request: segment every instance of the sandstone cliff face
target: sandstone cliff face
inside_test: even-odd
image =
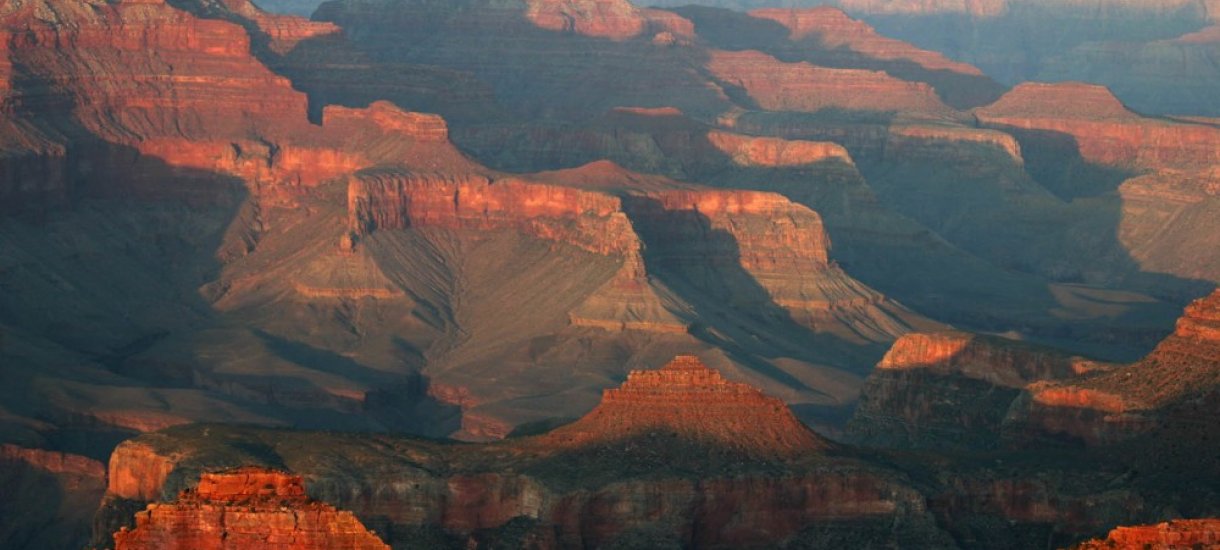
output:
[[[829,445],[799,422],[782,402],[742,383],[729,382],[694,356],[679,356],[657,371],[632,371],[621,387],[606,390],[598,407],[577,422],[560,428],[543,437],[547,445],[570,446],[613,441],[656,432],[675,433],[684,438],[707,441],[721,447],[739,449],[747,454],[787,456],[825,449]]]
[[[835,69],[815,66],[807,63],[784,63],[766,54],[755,51],[730,52],[712,51],[707,66],[712,75],[729,86],[739,89],[762,109],[777,111],[815,112],[825,109],[837,109],[882,112],[900,111],[908,114],[935,117],[948,117],[954,112],[939,100],[934,90],[926,84],[899,80],[879,71],[852,69]]]
[[[111,177],[138,191],[166,189],[165,174],[115,158],[123,147],[180,171],[196,170],[214,173],[212,185],[223,176],[234,176],[272,200],[290,200],[295,191],[385,161],[407,162],[430,152],[438,154],[434,163],[464,163],[459,154],[438,143],[401,157],[413,144],[443,141],[444,124],[442,120],[403,112],[387,104],[376,104],[367,111],[337,108],[323,112],[324,126],[320,128],[307,121],[307,97],[252,56],[248,31],[229,21],[203,18],[160,1],[74,3],[67,8],[46,0],[20,3],[2,18],[7,57],[22,68],[22,88],[15,91],[21,117],[64,135],[66,148],[77,148],[74,165],[56,169],[53,160],[6,162],[4,170],[11,176],[3,186],[34,184],[27,173],[38,168],[52,194],[64,179],[90,182]],[[230,15],[252,21],[271,38],[273,48],[287,49],[296,41],[336,31],[336,27],[266,14],[246,2],[233,0],[223,5]],[[211,5],[195,8],[210,13]],[[46,149],[24,144],[23,149]]]
[[[1037,140],[1042,133],[1045,137],[1068,136],[1083,159],[1092,163],[1132,167],[1155,168],[1178,166],[1209,166],[1220,160],[1220,129],[1198,124],[1177,124],[1142,118],[1126,109],[1108,90],[1100,86],[1072,83],[1060,84],[1027,83],[1019,85],[995,103],[974,111],[979,120],[986,124],[1033,132],[1028,139]]]
[[[1138,548],[1149,550],[1167,550],[1177,548],[1200,548],[1209,549],[1220,548],[1220,519],[1183,519],[1152,525],[1130,526],[1120,526],[1111,531],[1105,539],[1092,540],[1074,546],[1072,550],[1092,550]]]
[[[349,549],[388,550],[389,546],[382,542],[352,515],[307,498],[302,477],[256,468],[245,468],[223,473],[202,474],[197,488],[183,491],[173,504],[152,504],[144,511],[137,513],[135,529],[124,529],[114,534],[115,550],[177,548],[290,549]]]
[[[436,227],[449,229],[496,230],[514,230],[542,239],[567,243],[601,255],[635,255],[639,253],[638,241],[617,199],[609,195],[506,178],[494,180],[476,174],[468,176],[437,174],[388,173],[375,171],[358,175],[350,180],[348,191],[349,214],[352,231],[363,234],[378,229],[402,229],[410,227]]]

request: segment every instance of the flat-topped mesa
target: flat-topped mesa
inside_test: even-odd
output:
[[[712,51],[707,66],[712,75],[726,84],[740,88],[762,109],[777,111],[815,112],[825,109],[837,109],[880,112],[895,112],[935,118],[952,117],[954,110],[941,102],[934,89],[926,83],[900,80],[880,71],[820,67],[804,62],[786,63],[764,53],[756,51]]]
[[[1115,550],[1124,549],[1163,550],[1193,548],[1220,549],[1220,519],[1193,519],[1175,520],[1154,525],[1120,526],[1112,530],[1105,539],[1097,539],[1085,542],[1073,547],[1073,550]]]
[[[745,167],[757,167],[780,168],[807,166],[834,160],[850,165],[854,163],[847,150],[837,143],[800,140],[788,140],[780,138],[748,136],[721,131],[711,131],[706,135],[712,146],[729,157],[733,164]]]
[[[783,402],[745,384],[728,381],[717,371],[706,366],[696,356],[679,356],[657,371],[633,371],[619,388],[605,390],[600,404],[580,420],[541,437],[543,442],[563,446],[605,443],[656,433],[669,433],[693,441],[718,445],[748,454],[767,456],[791,456],[827,448],[829,444],[799,422]]]
[[[348,201],[351,230],[358,234],[366,234],[378,229],[401,229],[411,227],[434,227],[447,229],[510,230],[538,238],[570,244],[597,254],[633,256],[638,255],[640,244],[617,198],[607,194],[510,178],[495,180],[480,174],[423,173],[393,170],[366,170],[349,179]]]
[[[766,8],[749,11],[751,17],[773,21],[789,30],[789,39],[795,41],[814,39],[818,41],[819,46],[828,49],[846,49],[863,54],[873,59],[890,61],[897,60],[909,61],[930,70],[941,70],[976,76],[983,74],[979,69],[971,65],[954,61],[937,52],[920,49],[908,43],[880,35],[869,24],[852,18],[839,8],[825,6],[804,9],[796,8]]]
[[[1064,83],[1022,83],[991,105],[973,111],[980,122],[986,125],[1027,131],[1024,140],[1045,141],[1058,147],[1076,147],[1082,159],[1091,163],[1144,168],[1212,166],[1220,162],[1220,128],[1204,124],[1181,123],[1145,118],[1129,110],[1105,87],[1083,83],[1068,82]]]
[[[1017,85],[993,104],[976,110],[980,116],[991,118],[1005,117],[1078,118],[1094,120],[1107,119],[1138,119],[1139,115],[1131,111],[1105,86],[1079,82],[1046,83],[1040,82],[1026,82]]]
[[[353,514],[313,500],[306,496],[301,476],[254,467],[246,467],[227,472],[202,474],[198,488],[184,490],[175,503],[149,505],[147,509],[136,514],[135,529],[124,528],[114,534],[115,550],[133,550],[171,548],[201,548],[259,550],[283,550],[307,548],[313,550],[389,550],[388,546],[364,526]]]

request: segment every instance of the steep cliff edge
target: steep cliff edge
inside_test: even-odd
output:
[[[178,548],[286,549],[308,548],[313,549],[388,550],[389,546],[368,530],[351,514],[307,498],[302,477],[258,468],[241,468],[220,473],[204,473],[195,488],[184,490],[173,503],[152,504],[145,510],[136,514],[135,528],[125,528],[114,534],[115,550]]]

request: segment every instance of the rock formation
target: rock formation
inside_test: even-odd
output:
[[[1166,550],[1180,548],[1200,548],[1208,550],[1220,548],[1220,520],[1212,519],[1191,520],[1187,519],[1171,521],[1154,525],[1130,526],[1119,527],[1111,531],[1105,539],[1092,540],[1074,546],[1072,550],[1094,550],[1139,548],[1149,550]]]
[[[663,433],[727,448],[739,449],[747,454],[790,456],[815,452],[829,445],[799,422],[782,402],[745,384],[727,381],[716,371],[707,367],[696,356],[679,356],[658,370],[631,372],[621,387],[605,390],[600,405],[578,421],[562,427],[544,436],[545,444],[562,446],[589,445]]]
[[[486,545],[487,537],[525,537],[539,548],[571,548],[627,542],[649,530],[664,539],[702,547],[724,547],[764,541],[817,540],[818,534],[805,531],[818,526],[847,531],[848,538],[882,543],[943,544],[948,540],[934,528],[919,496],[887,470],[855,460],[824,455],[831,446],[799,423],[781,402],[743,384],[727,381],[693,357],[678,357],[658,371],[635,371],[619,389],[607,390],[601,405],[575,423],[548,434],[483,445],[455,445],[386,436],[359,437],[250,429],[235,431],[217,426],[154,434],[121,445],[151,448],[177,465],[166,487],[190,482],[185,476],[218,460],[240,460],[242,445],[255,445],[311,480],[304,488],[300,477],[252,468],[202,476],[197,488],[183,491],[177,504],[154,504],[136,516],[136,526],[116,533],[117,549],[227,533],[226,541],[268,532],[288,518],[298,518],[295,531],[275,536],[317,537],[323,529],[358,541],[364,531],[352,516],[306,498],[305,493],[383,525],[389,544],[407,543],[428,532],[437,548]],[[107,502],[146,501],[123,484],[112,485]],[[132,469],[116,464],[135,454],[116,454],[111,467]],[[353,470],[346,464],[357,455],[366,467]],[[326,539],[310,538],[311,547],[328,548]],[[335,460],[321,458],[324,446]]]
[[[282,548],[388,550],[389,546],[362,525],[352,514],[308,499],[302,477],[258,468],[242,468],[221,473],[206,473],[201,476],[197,488],[184,490],[173,503],[151,504],[146,510],[136,514],[135,527],[114,533],[115,550],[179,548],[222,548],[245,549]]]
[[[1087,161],[1102,164],[1155,168],[1169,166],[1207,166],[1217,162],[1220,149],[1220,130],[1205,125],[1172,123],[1142,118],[1124,107],[1107,89],[1098,86],[1074,83],[1056,84],[1027,83],[1018,86],[995,103],[976,111],[979,120],[987,124],[1070,137],[1079,149],[1080,156]]]
[[[994,447],[999,445],[1009,407],[1030,384],[1046,380],[1069,380],[1109,367],[1083,359],[993,337],[986,337],[959,332],[909,333],[898,340],[870,376],[862,392],[861,401],[849,426],[849,434],[867,444],[927,447]]]
[[[755,51],[729,52],[713,51],[706,66],[712,75],[729,86],[740,90],[761,109],[778,111],[816,112],[825,109],[837,109],[882,112],[897,112],[934,117],[948,117],[953,111],[941,102],[932,88],[926,84],[903,81],[881,72],[857,69],[836,69],[816,66],[806,63],[784,63],[766,54]]]

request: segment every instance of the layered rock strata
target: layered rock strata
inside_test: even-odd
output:
[[[368,530],[352,514],[315,501],[306,496],[303,479],[299,476],[257,468],[241,468],[233,471],[203,474],[196,488],[184,490],[173,503],[152,504],[145,510],[136,514],[135,528],[121,530],[114,535],[115,550],[162,549],[166,548],[233,549],[389,550],[389,546]]]
[[[620,388],[605,390],[600,404],[578,422],[560,428],[543,437],[546,443],[559,446],[580,445],[623,439],[659,432],[676,434],[687,439],[706,441],[719,447],[739,449],[748,454],[790,456],[826,448],[828,444],[799,422],[783,402],[745,384],[725,380],[718,372],[707,367],[696,356],[679,356],[657,371],[632,371]]]

